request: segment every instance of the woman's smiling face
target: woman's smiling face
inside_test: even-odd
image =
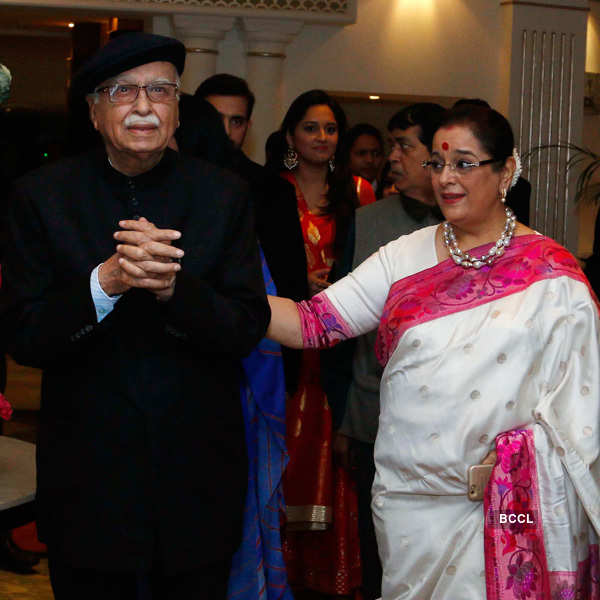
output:
[[[332,110],[328,105],[315,105],[310,107],[296,127],[292,135],[287,136],[288,144],[296,150],[300,160],[312,164],[320,165],[326,163],[335,153],[338,142],[338,125]]]
[[[461,172],[459,168],[452,170],[448,165],[439,170],[431,169],[432,184],[437,201],[446,219],[456,225],[473,227],[486,222],[492,214],[498,210],[502,187],[507,185],[505,167],[499,171],[493,170],[499,163],[492,163]],[[431,160],[440,163],[473,163],[493,158],[486,151],[467,125],[458,124],[439,129],[433,137]]]

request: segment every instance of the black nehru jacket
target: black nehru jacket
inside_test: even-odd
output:
[[[251,211],[242,181],[200,160],[168,151],[152,171],[130,178],[110,168],[103,149],[41,168],[19,180],[15,185],[9,215],[9,238],[0,293],[0,328],[7,333],[8,349],[18,362],[44,369],[38,451],[38,503],[40,536],[53,544],[53,552],[72,566],[107,570],[149,570],[153,561],[163,563],[166,574],[189,570],[230,557],[239,545],[247,478],[245,435],[240,399],[240,358],[254,348],[265,332],[270,315],[263,284]],[[90,271],[113,254],[118,220],[143,215],[161,228],[175,228],[183,233],[176,244],[186,251],[171,300],[162,304],[147,290],[131,290],[122,296],[111,313],[98,324],[90,290]]]

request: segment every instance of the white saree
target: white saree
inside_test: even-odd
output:
[[[381,382],[381,411],[375,449],[376,468],[372,506],[383,570],[383,600],[480,600],[512,598],[597,598],[598,593],[596,532],[600,530],[600,386],[597,306],[583,276],[569,253],[546,237],[534,235],[516,237],[503,257],[482,270],[465,270],[448,260],[437,265],[434,227],[428,227],[389,243],[343,279],[300,307],[306,344],[323,346],[379,327],[377,353],[385,368]],[[535,511],[536,531],[502,527],[484,519],[484,504],[467,498],[467,468],[478,463],[492,450],[500,433],[526,430],[533,447],[531,463],[521,460],[528,445],[510,439],[512,455],[500,453],[488,491],[489,510]],[[530,474],[528,489],[520,485],[518,477]],[[526,490],[518,503],[514,498],[519,489]],[[486,524],[486,547],[484,560],[484,520]]]

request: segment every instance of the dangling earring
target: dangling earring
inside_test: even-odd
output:
[[[506,202],[507,193],[507,189],[505,188],[503,188],[501,192],[501,194],[500,199],[503,204]]]
[[[286,168],[291,171],[295,169],[298,165],[298,155],[296,151],[290,146],[288,146],[287,152],[284,158],[283,163]]]
[[[332,174],[334,172],[336,167],[334,155],[329,159],[328,163],[329,169]]]

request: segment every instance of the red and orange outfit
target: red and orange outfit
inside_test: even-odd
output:
[[[286,442],[290,459],[284,477],[284,492],[287,509],[287,524],[284,536],[284,550],[289,580],[292,585],[306,587],[325,594],[338,595],[350,595],[361,585],[361,570],[358,533],[356,487],[347,471],[332,462],[332,421],[331,412],[320,382],[320,366],[318,350],[304,350],[298,389],[288,400],[286,419],[287,429]],[[295,186],[299,217],[302,229],[309,273],[332,266],[334,261],[334,245],[336,226],[334,214],[311,214],[293,173],[282,173],[283,177]],[[360,205],[375,202],[375,196],[369,183],[354,176]]]

